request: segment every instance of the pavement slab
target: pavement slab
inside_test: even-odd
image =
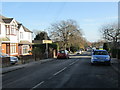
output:
[[[14,71],[20,69],[25,68],[27,66],[33,65],[37,63],[43,63],[54,60],[56,59],[43,59],[45,60],[41,60],[37,61],[24,64],[16,65],[8,67],[0,68],[2,71],[1,73],[0,71],[0,75],[2,73],[3,74]]]

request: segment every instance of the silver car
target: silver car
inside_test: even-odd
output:
[[[10,63],[13,64],[17,63],[18,62],[18,58],[14,56],[10,56]]]
[[[9,56],[9,55],[4,53],[0,53],[0,58],[9,57],[10,57],[10,63],[13,64],[17,63],[18,62],[18,58],[14,56]]]
[[[94,63],[107,63],[109,66],[110,64],[111,59],[107,51],[105,50],[94,50],[92,53],[91,62],[92,66]]]

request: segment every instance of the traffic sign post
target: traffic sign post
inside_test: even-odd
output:
[[[46,58],[48,58],[48,44],[53,42],[51,41],[53,40],[43,40],[43,43],[46,44],[46,51],[45,49]]]

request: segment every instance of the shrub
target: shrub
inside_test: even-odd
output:
[[[36,61],[38,59],[36,58],[42,59],[46,58],[46,53],[45,52],[46,48],[46,44],[35,44],[34,43],[32,52],[35,58]],[[58,49],[58,45],[55,43],[51,43],[53,44],[48,44],[48,56],[51,58],[53,55],[52,56],[53,50],[57,50]]]
[[[108,43],[104,43],[103,45],[103,49],[106,49],[104,50],[109,51],[109,47]]]
[[[80,49],[76,46],[71,46],[70,49],[73,53],[74,52]]]
[[[116,58],[117,53],[117,49],[111,49],[112,58]]]
[[[118,49],[117,52],[117,58],[120,59],[120,49]]]

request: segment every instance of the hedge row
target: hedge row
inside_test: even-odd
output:
[[[36,61],[37,58],[42,59],[46,58],[46,53],[45,52],[46,48],[46,44],[35,44],[34,43],[32,52],[35,58]],[[48,56],[49,58],[53,58],[53,52],[54,50],[58,50],[58,45],[55,43],[51,43],[53,44],[48,44]]]
[[[111,49],[112,58],[116,58],[120,59],[120,49]]]

